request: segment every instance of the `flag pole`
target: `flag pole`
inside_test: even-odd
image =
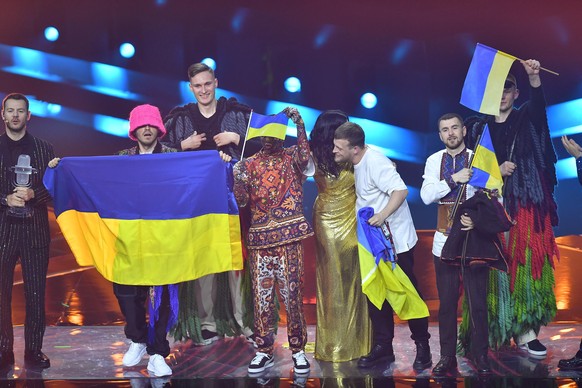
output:
[[[507,56],[512,57],[521,62],[522,63],[526,61],[522,59],[517,57],[510,54],[508,54],[499,50],[496,50],[499,52]],[[540,66],[540,70],[542,70],[557,76],[559,76],[559,73],[556,72],[546,68]]]
[[[251,112],[249,116],[249,120],[247,126],[245,137],[241,154],[241,160],[245,159],[244,158],[244,152],[245,150],[248,133],[250,126],[251,119],[252,117],[253,111],[251,108]]]
[[[554,75],[559,76],[559,73],[556,72],[546,68],[540,66],[540,70],[542,70]],[[521,62],[522,63],[526,61],[517,57],[513,57],[515,58]]]
[[[449,220],[454,220],[454,218],[460,204],[461,200],[465,193],[468,182],[462,184],[460,189],[458,193],[450,214],[449,215]],[[472,168],[475,154],[476,154],[476,150],[473,150],[472,155],[471,155],[468,168]],[[475,149],[477,148],[481,141],[482,136],[484,131],[484,128],[483,130],[479,135],[476,144]]]

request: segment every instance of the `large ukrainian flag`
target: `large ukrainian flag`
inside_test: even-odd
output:
[[[127,156],[75,157],[63,158],[55,169],[48,169],[43,181],[53,197],[57,221],[79,265],[84,266],[94,265],[103,276],[112,282],[134,285],[154,285],[173,284],[198,278],[208,274],[242,269],[242,257],[238,211],[231,189],[232,181],[231,165],[223,162],[216,151],[193,152]]]
[[[473,56],[464,84],[461,95],[460,103],[465,106],[481,113],[498,116],[499,114],[500,105],[505,81],[513,63],[517,58],[501,51],[492,48],[482,44],[478,43],[474,52]]]

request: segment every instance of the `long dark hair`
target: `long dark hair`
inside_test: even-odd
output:
[[[333,142],[335,130],[342,124],[350,120],[348,116],[340,110],[327,110],[319,115],[313,129],[310,134],[310,147],[314,156],[317,166],[323,173],[338,178],[341,167],[335,162],[333,152]]]

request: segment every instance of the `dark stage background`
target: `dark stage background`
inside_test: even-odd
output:
[[[395,153],[399,171],[411,189],[410,202],[417,229],[433,229],[437,209],[423,205],[418,197],[425,157],[441,148],[436,133],[436,118],[452,110],[466,116],[475,114],[457,103],[465,76],[477,41],[524,59],[534,58],[561,75],[541,74],[551,115],[550,123],[559,160],[568,157],[559,141],[560,134],[569,134],[582,143],[582,44],[581,1],[473,1],[336,1],[282,2],[278,1],[210,2],[164,0],[114,1],[23,0],[2,2],[0,9],[0,95],[19,90],[41,103],[29,125],[30,132],[52,142],[59,156],[111,154],[131,144],[130,140],[96,131],[101,116],[125,120],[133,106],[145,102],[158,105],[164,114],[177,105],[194,100],[184,85],[187,66],[209,56],[216,60],[219,87],[233,93],[262,113],[271,113],[269,100],[313,108],[306,121],[309,130],[318,111],[337,107],[352,116],[403,128],[404,132],[393,131],[388,127],[364,127],[375,143]],[[582,191],[572,174],[574,161],[566,158],[559,166],[560,182],[556,192],[561,220],[556,235],[579,234]],[[287,93],[282,84],[288,76],[301,78],[301,93]],[[368,91],[376,94],[379,104],[373,109],[362,108],[359,96]],[[121,58],[117,46],[126,41],[133,42],[137,52],[132,59]],[[528,95],[527,80],[519,64],[515,64],[523,103]],[[42,31],[51,24],[61,31],[57,42],[45,41]],[[315,194],[314,184],[307,182],[305,211],[309,215]],[[43,115],[42,107],[60,107]],[[103,73],[103,64],[113,66]]]

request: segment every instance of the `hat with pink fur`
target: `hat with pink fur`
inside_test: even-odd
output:
[[[129,137],[133,140],[138,140],[134,135],[134,131],[141,127],[148,125],[158,128],[158,137],[161,138],[165,136],[167,131],[163,123],[159,109],[157,107],[147,104],[136,106],[130,113],[129,122],[130,126],[129,131]]]

